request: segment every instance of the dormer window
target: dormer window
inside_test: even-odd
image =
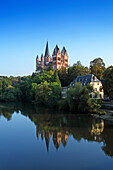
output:
[[[93,80],[95,81],[95,76],[93,76]]]

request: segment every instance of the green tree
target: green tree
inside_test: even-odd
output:
[[[105,70],[105,62],[104,64],[103,59],[99,58],[97,58],[92,61],[90,63],[91,74],[94,74],[98,79],[102,79],[103,78],[103,74]]]
[[[104,73],[104,84],[103,82],[105,94],[107,94],[112,100],[113,98],[113,66],[111,66],[107,68]]]
[[[0,89],[2,89],[2,80],[0,80]]]
[[[45,67],[45,70],[48,71],[52,70],[53,72],[53,68],[51,62],[49,65]]]
[[[78,62],[71,67],[70,66],[68,71],[69,73],[68,72],[69,78],[69,85],[77,76],[86,75],[90,74],[90,69],[87,68],[89,67],[84,67],[79,60]]]
[[[68,70],[65,70],[67,69],[63,67],[62,69],[58,70],[58,73],[59,77],[62,87],[66,86],[70,84],[70,80],[69,82],[70,79],[68,74]]]
[[[93,89],[86,86],[82,86],[80,83],[76,83],[75,86],[70,88],[67,93],[67,97],[66,99],[68,103],[70,110],[70,111],[74,111],[82,113],[97,112],[98,112],[98,110],[100,106],[100,105],[96,103],[96,101],[91,99],[90,97],[90,93],[91,93]]]
[[[36,91],[37,87],[37,83],[32,83],[32,87],[31,92],[32,100],[35,101]]]
[[[21,98],[24,100],[31,101],[31,83],[29,79],[27,80],[26,80],[21,83],[20,84],[20,89],[22,93]]]
[[[53,107],[57,107],[58,106],[58,102],[61,98],[61,85],[60,84],[56,82],[51,82],[53,83],[50,83],[49,87],[51,88],[52,92],[50,96],[49,97],[49,101],[48,99],[49,105],[49,106]]]
[[[49,86],[49,84],[46,80],[45,82],[38,85],[36,91],[36,102],[42,104],[47,105],[48,103],[49,97],[52,93],[52,90]]]
[[[54,75],[54,82],[57,82],[60,86],[61,84],[61,83],[59,79],[58,72],[59,71],[55,70]]]

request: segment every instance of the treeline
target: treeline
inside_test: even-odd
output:
[[[41,70],[41,72],[39,73],[34,73],[30,76],[18,77],[14,77],[12,76],[8,77],[0,76],[0,101],[29,101],[29,102],[56,108],[61,108],[59,109],[67,108],[67,110],[76,111],[74,110],[84,112],[91,111],[97,107],[98,109],[99,105],[98,107],[95,102],[95,105],[93,100],[93,105],[88,93],[92,90],[88,88],[90,87],[81,87],[80,83],[79,85],[79,89],[76,90],[76,86],[72,88],[68,91],[67,98],[64,100],[61,99],[61,87],[63,87],[69,85],[77,76],[82,75],[92,74],[96,75],[99,79],[103,79],[104,90],[107,95],[112,99],[113,97],[113,66],[109,67],[110,68],[105,68],[105,64],[101,58],[98,58],[90,62],[90,67],[85,67],[78,61],[77,63],[67,69],[63,68],[61,70],[57,70],[54,72],[51,65],[47,66],[45,70]],[[77,103],[79,100],[79,104],[76,104],[76,109],[73,103]],[[79,92],[78,94],[75,92]],[[85,105],[83,105],[84,103],[85,101]],[[83,108],[82,106],[84,106],[84,110]]]
[[[79,61],[75,64],[73,66],[69,67],[68,71],[64,68],[58,71],[59,76],[61,83],[62,86],[66,86],[70,84],[70,82],[71,82],[78,76],[83,75],[94,74],[100,81],[101,79],[101,81],[103,85],[105,95],[106,95],[111,99],[113,99],[113,67],[112,65],[107,68],[106,69],[105,64],[103,60],[104,59],[98,58],[94,59],[94,60],[90,62],[90,64],[89,68],[82,65],[80,61]]]

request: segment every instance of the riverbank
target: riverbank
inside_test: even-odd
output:
[[[102,119],[108,121],[109,121],[109,123],[113,124],[113,110],[102,109],[100,110],[106,112],[106,114],[102,115],[95,114],[91,114],[93,117]]]

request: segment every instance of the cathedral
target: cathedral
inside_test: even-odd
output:
[[[36,61],[36,71],[37,73],[41,71],[41,69],[43,69],[50,64],[51,64],[54,71],[57,69],[62,69],[60,68],[65,67],[67,70],[68,66],[68,56],[67,51],[64,46],[61,52],[60,51],[60,50],[56,44],[56,46],[53,51],[52,58],[49,53],[48,41],[47,43],[45,53],[45,55],[42,54],[41,56],[41,60],[40,61],[38,56],[37,54]]]

